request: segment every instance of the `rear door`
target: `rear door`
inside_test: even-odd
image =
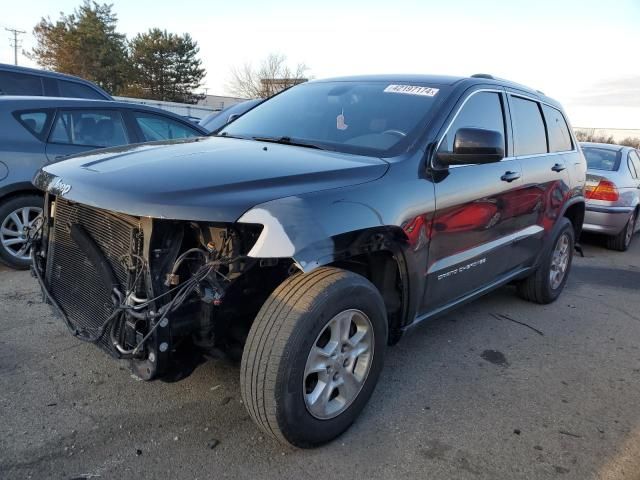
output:
[[[572,165],[571,156],[575,153],[575,146],[562,113],[554,107],[541,103],[537,100],[516,94],[509,94],[509,101],[512,125],[514,133],[514,151],[522,166],[523,172],[524,188],[527,193],[521,212],[527,225],[538,229],[538,234],[533,235],[523,247],[527,249],[522,253],[530,261],[534,261],[543,247],[546,234],[555,224],[562,211],[563,206],[570,189],[570,181],[568,173],[568,164]]]
[[[130,143],[123,119],[120,111],[116,109],[73,108],[75,109],[59,109],[57,113],[47,141],[46,152],[49,161],[61,160],[66,156],[100,148],[117,146]]]
[[[524,188],[520,163],[512,154],[511,131],[505,93],[500,89],[480,89],[467,95],[443,134],[438,147],[438,151],[451,151],[457,130],[466,127],[487,129],[500,132],[505,140],[505,157],[503,161],[484,165],[451,166],[435,181],[436,211],[432,231],[427,287],[423,301],[423,312],[431,312],[479,291],[507,276],[522,264],[523,256],[518,245],[530,234],[522,205],[527,193]]]

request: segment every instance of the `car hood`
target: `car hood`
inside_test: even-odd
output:
[[[232,138],[206,137],[187,141],[133,145],[96,151],[74,157],[43,167],[35,176],[33,182],[36,187],[72,201],[104,209],[133,215],[160,218],[222,222],[233,222],[251,207],[269,200],[358,184],[374,180],[385,174],[389,164],[381,159],[299,147]]]

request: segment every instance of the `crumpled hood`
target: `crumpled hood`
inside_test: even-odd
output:
[[[388,164],[381,159],[292,146],[228,138],[208,137],[185,141],[157,144],[142,144],[94,151],[45,166],[35,176],[33,182],[36,187],[73,201],[100,208],[134,215],[161,218],[223,222],[234,222],[248,209],[258,204],[279,198],[363,183],[377,179],[386,173]]]

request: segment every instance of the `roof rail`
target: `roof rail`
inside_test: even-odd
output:
[[[490,79],[495,79],[494,76],[490,75],[491,74],[477,73],[479,74],[475,74],[471,75],[471,78],[475,78]]]

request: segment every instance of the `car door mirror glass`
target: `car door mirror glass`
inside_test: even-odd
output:
[[[498,162],[504,158],[504,139],[503,134],[497,131],[477,128],[460,128],[455,134],[452,152],[438,151],[436,156],[439,163],[444,166],[455,165],[480,164]]]

